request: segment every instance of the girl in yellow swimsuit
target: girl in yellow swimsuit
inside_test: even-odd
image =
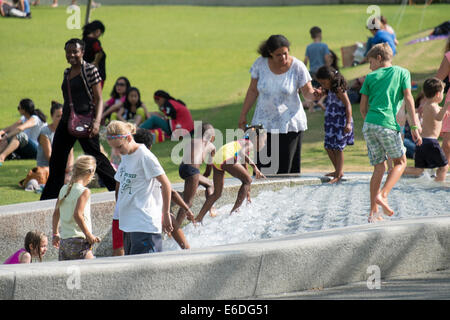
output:
[[[234,177],[239,179],[242,183],[235,203],[230,213],[231,214],[237,210],[242,204],[245,198],[249,200],[250,188],[252,178],[247,170],[247,163],[253,168],[256,179],[265,178],[250,157],[250,152],[253,150],[254,146],[250,138],[230,142],[221,147],[214,155],[211,163],[207,167],[204,175],[208,177],[213,168],[213,176],[214,192],[205,202],[194,222],[201,222],[204,216],[221,196],[224,184],[225,173],[227,172]],[[258,152],[264,147],[267,135],[261,131],[256,137],[258,140]]]

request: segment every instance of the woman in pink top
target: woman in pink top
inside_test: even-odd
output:
[[[442,139],[443,137],[442,148],[447,158],[450,162],[450,115],[448,111],[443,119],[441,133]],[[448,37],[445,49],[445,54],[442,61],[438,71],[437,70],[436,77],[443,81],[447,76],[450,81],[450,36]],[[447,93],[445,102],[450,101],[450,95]]]
[[[47,250],[48,240],[46,236],[43,232],[37,231],[31,231],[26,234],[24,244],[25,249],[21,248],[8,258],[4,263],[5,264],[31,263],[33,258],[39,258],[39,261],[42,262],[42,258],[45,254]]]

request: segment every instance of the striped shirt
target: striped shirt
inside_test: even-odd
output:
[[[96,84],[101,82],[102,80],[97,68],[92,64],[88,63],[84,60],[82,66],[81,71],[81,75],[89,96],[91,101],[93,101],[93,92],[92,87]],[[71,69],[72,68],[67,68],[64,72],[64,78],[67,78],[68,75]]]

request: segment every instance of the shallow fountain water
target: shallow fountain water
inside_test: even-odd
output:
[[[218,214],[214,219],[206,214],[202,225],[195,227],[191,224],[186,225],[183,230],[192,248],[198,248],[264,239],[342,227],[367,224],[369,209],[369,180],[347,181],[332,185],[326,184],[301,186],[274,191],[263,191],[248,204],[244,203],[239,212],[229,215],[233,203],[218,208]],[[389,203],[396,214],[392,217],[384,217],[386,221],[429,216],[450,215],[450,185],[435,182],[426,174],[418,179],[401,179],[391,192],[389,196]],[[163,250],[180,250],[174,239],[168,238],[163,241]]]

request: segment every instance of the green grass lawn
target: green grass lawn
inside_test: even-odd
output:
[[[196,120],[208,121],[221,130],[236,128],[241,107],[250,79],[249,68],[258,55],[256,51],[261,41],[273,34],[284,34],[291,42],[291,54],[303,60],[306,47],[310,42],[309,29],[316,24],[323,29],[323,41],[340,56],[340,48],[358,41],[364,42],[370,34],[364,27],[368,16],[365,5],[333,6],[253,7],[137,6],[104,6],[92,12],[91,19],[99,19],[106,25],[106,32],[101,40],[107,55],[107,76],[103,96],[106,100],[116,78],[123,75],[128,77],[133,85],[140,89],[143,101],[151,111],[157,111],[151,96],[156,89],[163,89],[186,102]],[[52,98],[62,102],[61,86],[63,70],[67,67],[63,47],[68,38],[81,37],[81,30],[66,29],[67,14],[64,7],[53,9],[47,6],[33,7],[33,18],[29,20],[0,18],[0,47],[3,53],[0,62],[0,129],[18,120],[17,105],[20,99],[28,97],[48,115]],[[410,69],[413,79],[419,83],[436,72],[443,55],[444,40],[434,41],[406,46],[409,40],[426,35],[437,25],[448,19],[449,5],[438,4],[427,7],[418,6],[405,7],[404,13],[401,6],[381,6],[381,12],[395,29],[400,43],[394,63]],[[309,129],[305,134],[302,158],[303,171],[331,171],[331,165],[323,148],[323,112],[307,113]],[[40,195],[19,190],[17,183],[36,162],[31,160],[7,161],[0,169],[0,205],[38,200]],[[371,170],[361,132],[362,123],[358,105],[353,105],[356,145],[346,148],[346,171]],[[154,144],[153,151],[159,158],[172,183],[180,181],[176,165],[171,161],[170,154],[176,142]],[[341,70],[348,80],[366,74],[370,71],[367,65]],[[76,154],[81,154],[81,148],[76,144]],[[92,191],[99,192],[107,190],[99,188]],[[82,7],[82,22],[84,19],[84,7]],[[105,150],[110,151],[105,142]]]

